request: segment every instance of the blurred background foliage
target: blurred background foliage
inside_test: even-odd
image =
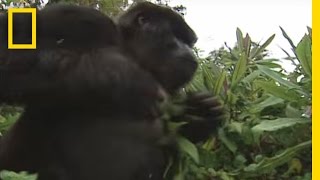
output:
[[[271,35],[264,43],[258,43],[251,39],[249,34],[243,34],[240,29],[236,30],[237,43],[231,47],[227,45],[211,52],[208,57],[197,57],[200,65],[193,80],[182,91],[180,96],[186,92],[207,91],[221,99],[227,111],[227,116],[218,131],[203,143],[193,144],[185,138],[179,139],[179,146],[180,156],[169,163],[165,176],[170,180],[212,180],[216,179],[227,180],[267,180],[272,179],[311,180],[311,125],[312,93],[311,89],[312,83],[312,54],[311,50],[312,42],[312,28],[306,28],[307,32],[298,44],[294,43],[284,29],[280,27],[284,38],[291,44],[291,50],[282,49],[288,57],[281,59],[270,57],[267,48],[276,35]],[[43,7],[45,3],[52,3],[63,2],[89,6],[99,9],[111,16],[115,16],[127,8],[130,3],[140,1],[116,0],[50,0],[46,2],[42,0],[1,0],[2,10],[6,10],[9,7]],[[5,133],[19,116],[24,108],[1,105],[0,110],[0,133]],[[4,180],[27,180],[36,179],[35,175],[2,171],[0,174],[0,178]],[[282,61],[290,61],[295,67],[294,71],[288,72],[280,65]],[[183,15],[186,10],[185,6],[172,7]],[[168,1],[157,0],[153,3],[167,5]],[[195,53],[199,54],[200,50],[195,47]]]

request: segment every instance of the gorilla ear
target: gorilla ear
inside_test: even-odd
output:
[[[149,2],[139,2],[134,4],[127,10],[127,11],[120,15],[117,21],[117,25],[118,24],[122,27],[127,28],[135,24],[137,25],[141,25],[145,23],[146,22],[144,21],[149,19],[146,15],[147,12],[154,10],[155,6],[156,8],[157,6]]]
[[[143,13],[141,13],[137,15],[136,20],[140,26],[141,26],[149,22],[150,21],[150,17],[149,17]]]

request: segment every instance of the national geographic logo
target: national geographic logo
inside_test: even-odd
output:
[[[8,49],[36,49],[36,8],[11,8],[9,9],[8,10]],[[32,37],[31,44],[18,44],[13,42],[14,26],[13,28],[14,17],[14,13],[22,13],[26,14],[27,13],[31,13],[32,24],[31,28],[31,35]]]

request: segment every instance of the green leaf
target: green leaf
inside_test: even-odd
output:
[[[248,75],[244,78],[243,78],[242,82],[246,83],[250,83],[255,80],[255,79],[259,77],[260,73],[260,71],[256,70],[254,71]]]
[[[18,113],[14,113],[13,115],[9,115],[6,117],[2,117],[6,119],[5,120],[1,122],[0,123],[0,131],[8,129],[9,127],[13,125],[20,116],[22,114]]]
[[[247,57],[249,57],[251,48],[251,39],[249,35],[250,34],[246,34],[246,37],[244,39],[244,49]]]
[[[237,151],[237,145],[227,137],[223,129],[221,128],[219,128],[218,132],[219,138],[230,151],[234,153]]]
[[[307,27],[308,33],[310,38],[312,39],[312,28],[310,28],[309,26]]]
[[[258,131],[262,132],[265,131],[277,131],[277,130],[285,128],[295,126],[293,125],[300,124],[311,123],[311,120],[306,118],[277,118],[279,119],[271,120],[264,120],[260,123],[252,128],[253,131]]]
[[[290,118],[300,118],[302,114],[300,110],[292,106],[292,103],[288,103],[286,107],[285,112],[286,116]]]
[[[266,49],[266,48],[273,40],[275,36],[275,34],[274,34],[268,38],[265,42],[265,43],[262,44],[255,52],[252,57],[249,58],[254,58]]]
[[[262,60],[255,61],[256,63],[257,64],[266,66],[270,68],[277,68],[282,69],[282,66],[280,64],[276,63],[280,61],[276,59],[264,59]]]
[[[182,163],[180,160],[178,167],[177,172],[175,172],[175,174],[173,178],[173,180],[184,180],[185,178],[184,179],[185,174]]]
[[[220,76],[222,72],[220,71],[222,71],[221,67],[213,63],[210,63],[210,66],[209,66],[211,70],[211,72],[212,72],[214,76]]]
[[[261,102],[257,104],[253,104],[253,106],[250,110],[251,113],[257,113],[261,111],[265,108],[269,106],[275,105],[281,103],[283,103],[284,100],[280,98],[272,96],[268,98]]]
[[[199,154],[197,149],[195,145],[187,139],[183,137],[182,138],[181,136],[177,138],[178,145],[181,151],[185,152],[187,154],[197,163],[199,163]]]
[[[226,79],[227,72],[223,70],[221,74],[218,78],[216,82],[215,83],[213,93],[215,95],[219,95],[222,89],[223,89],[223,85]]]
[[[296,49],[296,48],[292,40],[291,39],[282,27],[280,25],[280,28],[284,37],[285,37],[291,46],[293,51],[294,50]]]
[[[236,122],[231,122],[228,126],[231,132],[236,132],[240,134],[242,133],[243,127],[243,123],[242,122],[238,122],[234,121]]]
[[[227,103],[231,105],[235,105],[238,99],[238,96],[235,94],[230,91],[232,90],[227,90]]]
[[[215,79],[211,70],[212,69],[208,69],[210,68],[206,66],[208,65],[204,65],[202,66],[202,70],[204,81],[204,85],[205,83],[206,88],[213,92],[214,86],[214,81],[215,83],[214,79]]]
[[[265,158],[261,161],[260,162],[255,164],[251,164],[245,168],[244,169],[244,175],[247,176],[259,176],[259,175],[273,171],[276,167],[280,166],[290,161],[296,154],[302,150],[307,149],[305,148],[310,148],[311,144],[311,140],[299,144],[293,147],[289,148],[288,148],[281,153],[273,157],[269,158]]]
[[[299,86],[289,81],[285,80],[278,74],[274,71],[270,69],[269,68],[262,65],[257,65],[258,69],[263,73],[271,78],[277,82],[291,89],[297,89],[300,93],[304,94]]]
[[[276,83],[271,81],[266,81],[258,80],[256,81],[255,82],[256,86],[259,87],[268,93],[272,95],[283,99],[288,101],[295,102],[300,101],[301,99],[301,95],[300,95],[294,91],[286,87],[277,85]]]
[[[244,75],[246,71],[247,67],[247,58],[245,54],[246,53],[241,53],[240,57],[237,63],[234,71],[232,75],[231,88],[234,89]]]
[[[243,34],[240,29],[241,28],[237,28],[236,32],[237,40],[238,47],[240,52],[244,52],[244,45],[243,38]]]
[[[311,40],[309,36],[307,35],[306,34],[298,44],[296,50],[295,49],[297,57],[305,73],[310,77],[312,76],[312,59],[311,44]]]
[[[262,63],[260,64],[264,63],[277,62],[279,62],[279,59],[271,58],[269,59],[265,59],[254,61],[258,64],[259,64]]]

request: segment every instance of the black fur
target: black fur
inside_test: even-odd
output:
[[[196,62],[191,49],[196,40],[195,34],[179,15],[167,8],[154,5],[150,3],[140,3],[129,10],[118,19],[117,26],[106,16],[93,9],[68,5],[54,5],[38,12],[37,36],[38,50],[7,50],[6,43],[6,15],[0,15],[0,33],[1,38],[0,53],[0,101],[7,103],[17,103],[25,106],[25,111],[17,122],[2,139],[0,146],[0,170],[6,169],[17,171],[25,170],[39,173],[39,179],[50,180],[86,180],[90,179],[127,180],[161,180],[165,165],[164,153],[158,143],[164,134],[163,122],[159,118],[159,111],[158,104],[164,97],[165,92],[173,93],[190,80],[197,66]],[[25,26],[31,22],[17,20],[16,26]],[[22,33],[21,38],[27,38]]]

